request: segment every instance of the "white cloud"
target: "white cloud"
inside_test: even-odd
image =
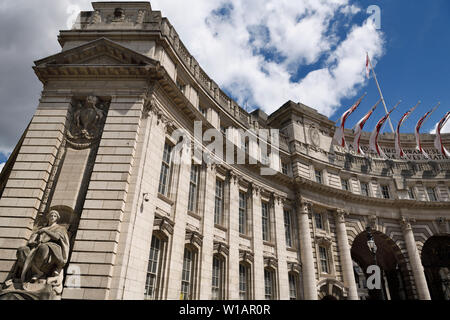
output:
[[[151,0],[152,10],[160,10],[174,25],[184,43],[210,77],[235,97],[240,105],[259,106],[270,114],[288,100],[299,101],[317,109],[326,115],[331,115],[342,99],[355,96],[359,87],[364,84],[364,69],[365,51],[369,51],[374,61],[383,53],[382,33],[376,30],[368,22],[355,26],[353,17],[366,9],[357,7],[352,0],[305,0],[301,1],[285,0],[202,0],[190,1],[168,0]],[[33,61],[57,53],[60,49],[57,40],[59,30],[68,28],[75,18],[75,12],[92,10],[91,0],[43,0],[39,1],[3,0],[0,4],[0,58],[3,62],[0,66],[0,94],[2,101],[0,124],[0,151],[11,151],[34,113],[42,86],[31,68]],[[303,77],[292,83],[292,77],[299,69]],[[273,59],[267,59],[267,53],[273,54]]]
[[[448,120],[444,126],[443,126],[441,130],[441,134],[446,133],[450,133],[450,119],[449,122]],[[432,134],[436,134],[437,126],[439,122],[437,122],[434,126],[432,130],[429,132]]]
[[[252,106],[260,106],[270,114],[288,100],[300,101],[329,116],[339,105],[341,99],[353,96],[357,93],[356,89],[364,83],[364,74],[365,52],[368,51],[375,60],[381,56],[383,45],[382,34],[367,21],[361,25],[345,26],[360,9],[346,0],[318,1],[291,1],[269,0],[262,3],[257,0],[235,0],[215,2],[207,1],[196,1],[192,8],[191,2],[182,4],[174,0],[155,0],[151,2],[154,9],[160,9],[176,28],[183,42],[205,70],[216,82],[235,96],[242,106],[246,101]],[[297,70],[318,62],[321,65],[296,82],[290,80]],[[274,53],[278,59],[267,60],[263,53]],[[222,15],[213,14],[213,10],[222,9]],[[340,40],[338,31],[345,34],[344,39]],[[189,18],[185,19],[188,11]]]

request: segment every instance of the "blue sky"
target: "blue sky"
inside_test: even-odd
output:
[[[242,106],[250,109],[259,107],[270,114],[288,100],[305,103],[335,121],[367,90],[368,95],[359,108],[346,122],[350,129],[379,98],[374,81],[365,79],[365,51],[370,52],[386,100],[389,106],[401,99],[402,103],[392,116],[394,125],[405,111],[420,99],[422,104],[403,125],[402,132],[412,132],[416,120],[438,101],[443,104],[424,125],[422,132],[429,132],[450,107],[449,77],[450,73],[450,0],[418,1],[396,0],[199,0],[187,1],[173,0],[152,0],[150,5],[168,18],[179,34],[182,41],[207,74]],[[35,112],[42,86],[32,70],[33,61],[55,54],[61,50],[57,40],[59,30],[69,29],[80,11],[92,10],[91,0],[3,0],[0,6],[0,74],[0,167],[14,147]],[[381,28],[377,29],[366,10],[371,5],[377,5],[381,11]],[[384,112],[381,105],[366,125],[365,130],[370,132]],[[450,121],[444,131],[450,132]]]
[[[441,105],[423,126],[420,132],[429,132],[450,108],[450,1],[445,0],[419,1],[395,0],[397,1],[376,1],[381,9],[381,30],[384,34],[385,41],[384,54],[378,61],[375,70],[386,101],[391,107],[399,100],[403,101],[392,115],[394,128],[402,115],[421,99],[422,103],[402,126],[401,132],[413,132],[415,124],[420,117],[439,101]],[[367,109],[378,100],[378,92],[374,80],[370,79],[359,91],[359,95],[367,91],[367,96],[359,109],[354,112],[348,121],[348,127],[352,127],[362,116]],[[342,105],[330,119],[336,121],[349,105],[353,103],[356,97],[341,100]],[[384,109],[380,106],[366,124],[366,130],[372,129],[379,118],[383,115]],[[367,6],[375,1],[360,1],[361,6]],[[386,126],[385,131],[391,130]]]

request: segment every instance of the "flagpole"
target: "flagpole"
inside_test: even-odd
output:
[[[384,98],[375,73],[371,60],[366,52],[368,60],[371,67],[371,70],[373,74],[378,90],[384,107],[386,114],[388,114],[388,112]],[[391,129],[393,133],[395,132],[391,121],[390,116],[388,119]]]

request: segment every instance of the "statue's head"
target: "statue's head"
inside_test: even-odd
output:
[[[58,211],[56,210],[51,210],[47,215],[47,220],[49,225],[50,225],[59,221],[60,217],[60,215]]]

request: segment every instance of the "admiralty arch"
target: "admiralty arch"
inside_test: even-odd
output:
[[[378,141],[389,159],[380,158],[368,150],[370,132],[364,132],[360,140],[366,156],[336,146],[331,142],[337,124],[305,104],[288,101],[269,116],[259,109],[248,113],[221,90],[187,50],[170,22],[146,2],[93,2],[93,11],[81,12],[74,28],[59,33],[60,52],[34,62],[33,70],[44,86],[35,113],[0,175],[0,299],[225,299],[314,299],[336,300],[378,299],[391,300],[416,299],[450,300],[450,162],[433,147],[434,135],[424,133],[419,137],[430,158],[426,159],[416,149],[414,134],[401,134],[406,157],[399,159],[394,156],[394,134],[384,133]],[[207,148],[208,142],[196,140],[195,123],[200,123],[201,132],[214,129],[231,149],[231,157],[244,154],[246,163],[234,164]],[[195,148],[180,147],[173,133],[182,128],[197,143]],[[250,134],[262,129],[279,129],[277,145]],[[370,265],[379,267],[381,285],[375,289],[367,286]],[[442,134],[443,145],[450,146],[450,134]],[[217,161],[205,162],[193,149]],[[353,141],[353,131],[345,130],[346,141]],[[272,174],[261,174],[263,168],[273,168]],[[269,153],[259,152],[264,144]]]

